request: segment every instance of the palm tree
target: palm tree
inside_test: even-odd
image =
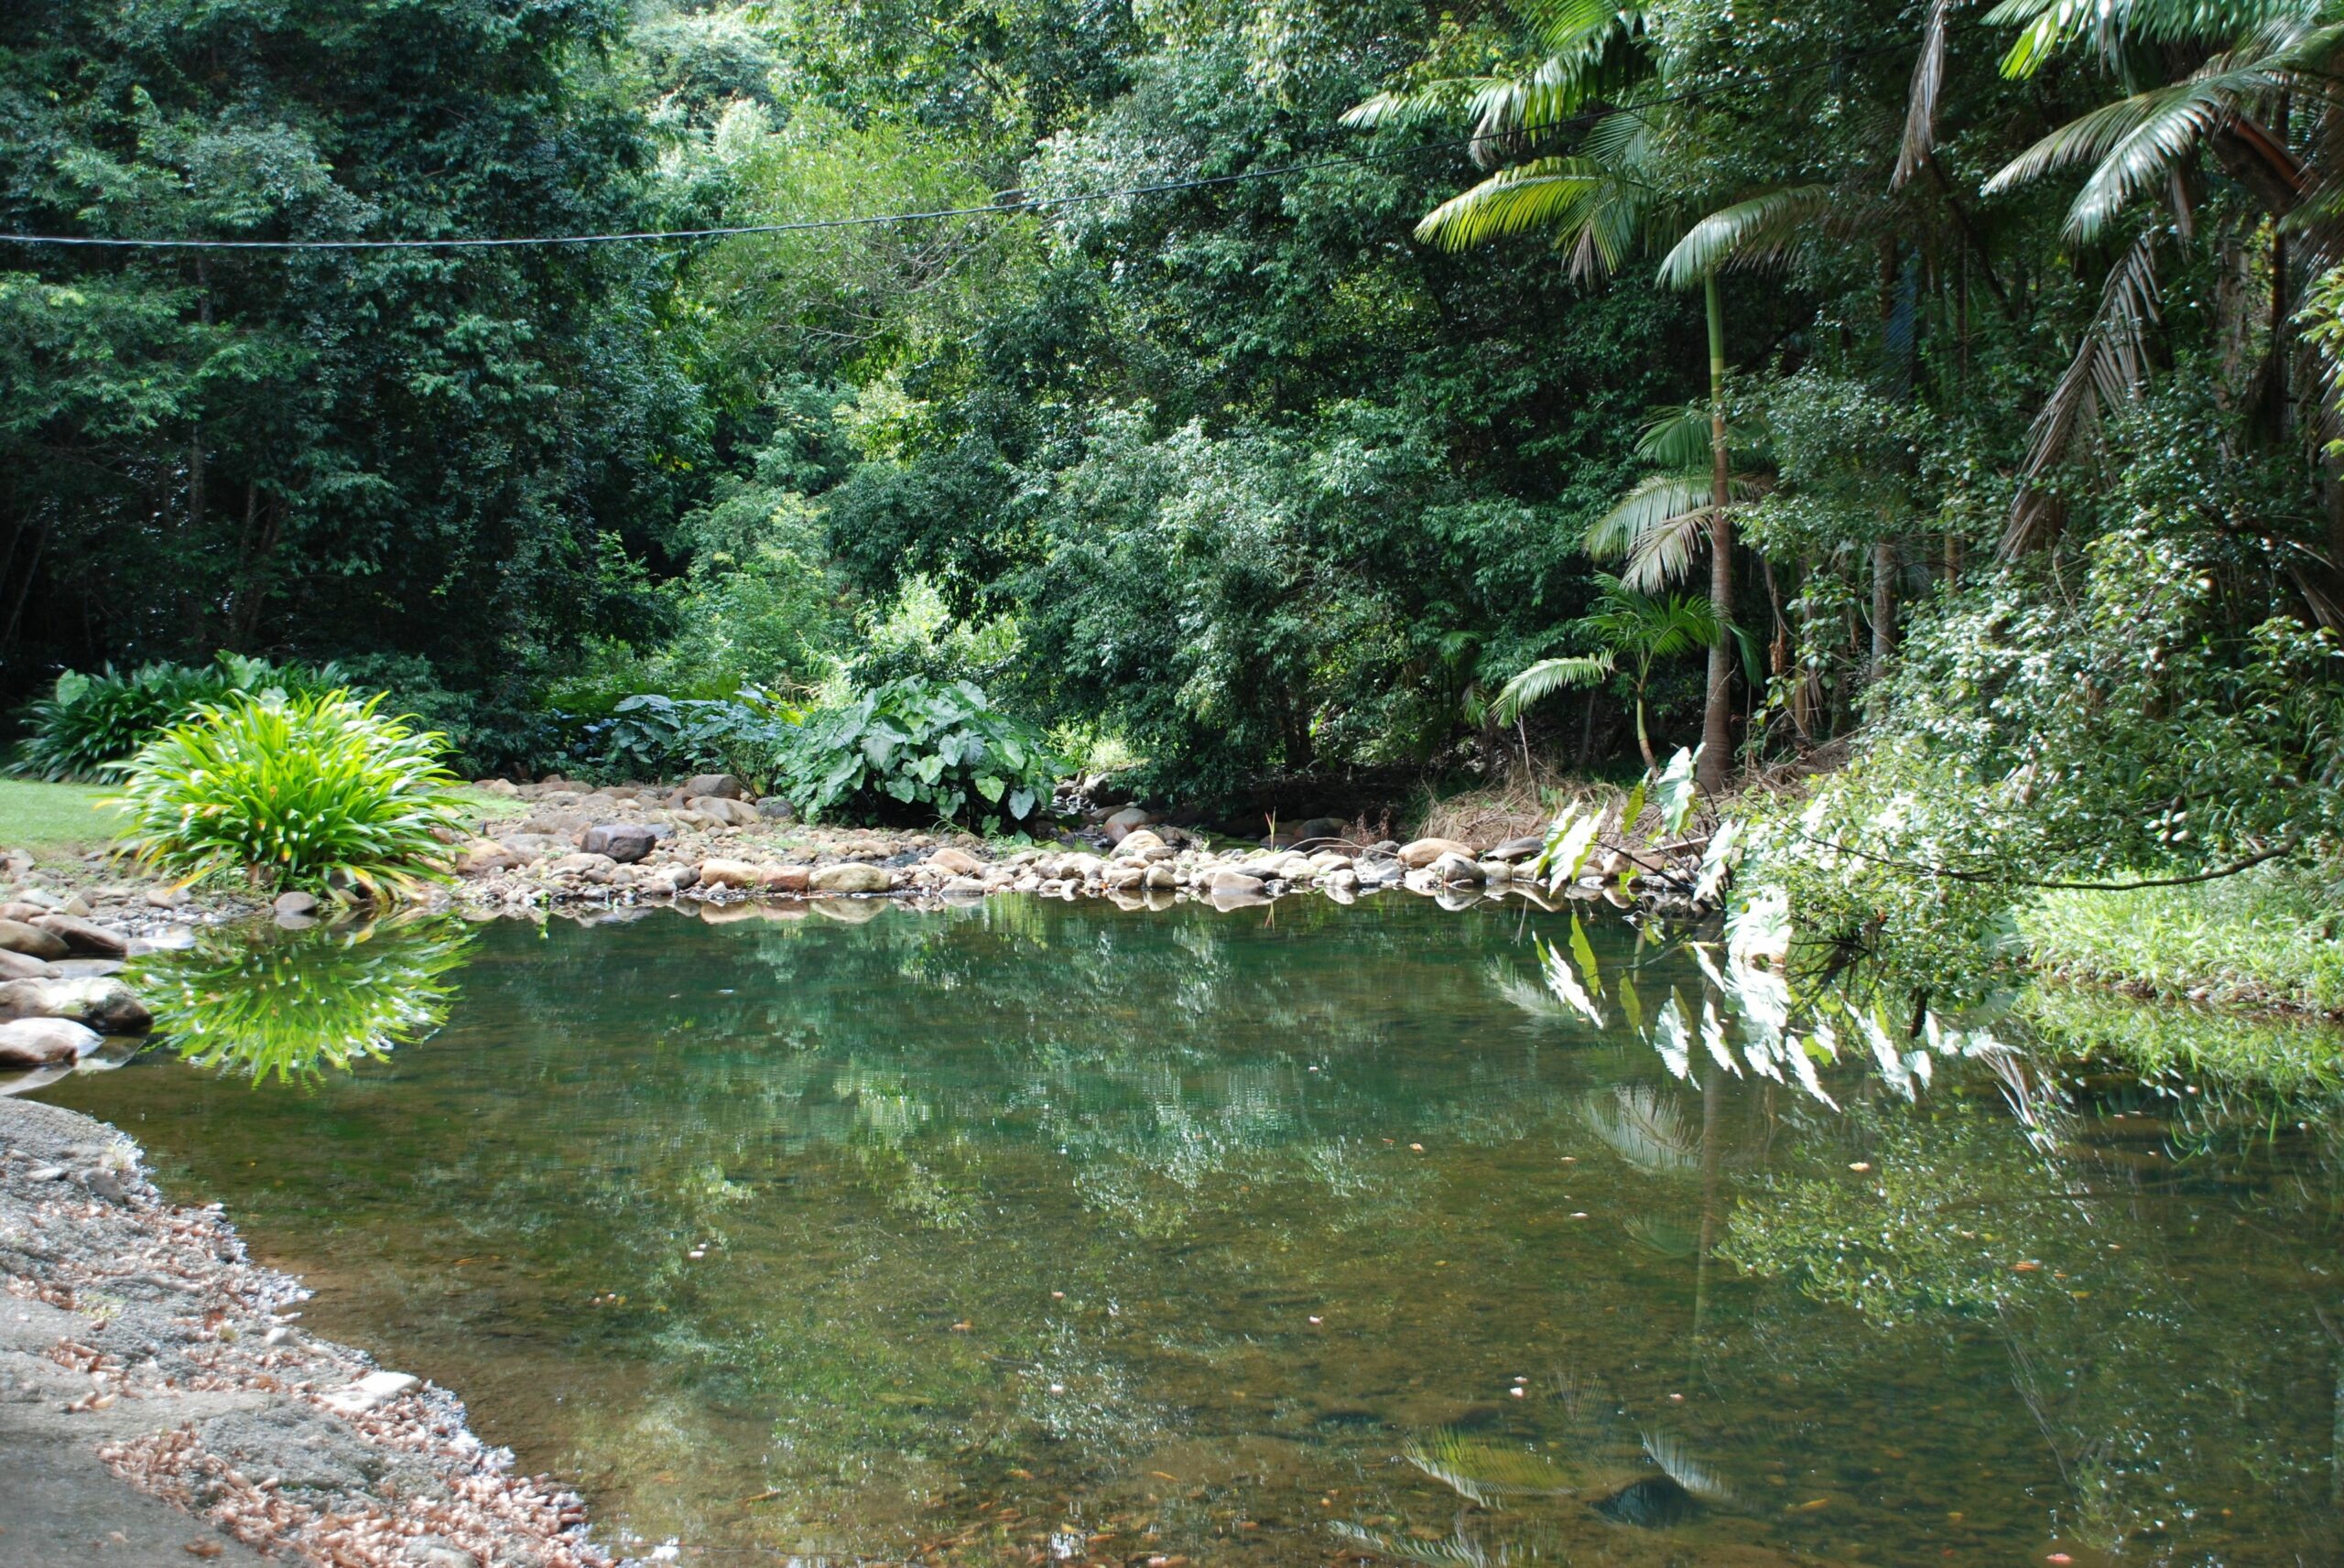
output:
[[[2186,238],[2193,232],[2195,173],[2209,156],[2273,221],[2272,342],[2263,382],[2283,392],[2288,362],[2291,273],[2311,274],[2344,263],[2344,215],[2332,198],[2334,169],[2323,167],[2344,127],[2344,95],[2333,66],[2344,42],[2344,21],[2328,0],[2111,0],[2086,6],[2061,0],[2007,0],[1988,19],[2023,25],[2002,66],[2005,77],[2030,78],[2057,55],[2086,49],[2126,92],[2045,136],[1985,185],[1990,195],[2076,167],[2090,171],[2067,213],[2064,237],[2079,245],[2100,240],[2145,202],[2161,200],[2167,210],[2138,226],[2110,270],[2100,307],[2030,433],[2030,449],[2002,547],[2011,557],[2047,542],[2059,524],[2056,505],[2039,482],[2057,461],[2093,442],[2102,411],[2132,399],[2148,378],[2159,307],[2158,256],[2168,226]],[[1907,150],[1933,137],[1934,103],[1926,46],[1907,126]],[[2344,568],[2344,486],[2330,472],[2329,565]],[[2337,417],[2337,364],[2320,378],[2328,436]],[[1931,12],[1931,38],[1941,58],[1943,0]],[[2304,584],[2316,609],[2325,600]]]
[[[1602,0],[1540,0],[1528,17],[1544,58],[1521,76],[1452,79],[1370,99],[1344,115],[1345,124],[1373,127],[1470,117],[1477,163],[1533,151],[1539,144],[1575,129],[1584,131],[1575,153],[1525,156],[1432,210],[1416,226],[1416,236],[1456,251],[1521,232],[1547,232],[1569,257],[1573,276],[1594,280],[1617,269],[1632,252],[1681,234],[1662,271],[1664,283],[1702,288],[1709,339],[1711,496],[1707,508],[1677,510],[1676,520],[1691,517],[1711,547],[1709,600],[1721,624],[1731,613],[1734,591],[1731,481],[1724,407],[1725,353],[1721,299],[1714,265],[1692,271],[1686,221],[1691,210],[1664,177],[1656,123],[1666,96],[1663,57],[1655,46],[1645,0],[1607,7]],[[1700,766],[1703,787],[1721,791],[1731,743],[1732,650],[1722,630],[1710,646]]]
[[[1601,654],[1550,658],[1533,664],[1504,684],[1492,707],[1500,722],[1513,722],[1526,707],[1565,687],[1588,685],[1614,672],[1623,659],[1629,664],[1637,741],[1647,769],[1658,766],[1655,752],[1649,739],[1644,697],[1654,663],[1731,637],[1709,600],[1694,595],[1652,596],[1629,586],[1618,578],[1598,574],[1601,593],[1592,612],[1573,623],[1573,628],[1601,645]]]

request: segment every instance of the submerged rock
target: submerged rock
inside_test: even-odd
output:
[[[1595,1511],[1614,1522],[1646,1529],[1666,1529],[1685,1523],[1698,1510],[1696,1498],[1681,1485],[1666,1475],[1639,1479],[1595,1505]]]

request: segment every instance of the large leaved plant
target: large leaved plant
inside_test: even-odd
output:
[[[965,681],[939,683],[910,676],[873,687],[848,702],[812,712],[798,730],[783,764],[787,792],[804,816],[904,815],[906,809],[992,833],[1028,826],[1048,803],[1058,765],[1040,731],[994,707],[981,688]]]

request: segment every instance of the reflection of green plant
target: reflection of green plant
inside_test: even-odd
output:
[[[191,949],[154,955],[141,961],[135,981],[181,1057],[196,1065],[285,1080],[319,1077],[320,1065],[344,1070],[362,1058],[381,1059],[391,1047],[430,1032],[443,1022],[455,988],[441,978],[461,963],[473,935],[455,921],[378,923],[352,928],[317,927],[298,932],[276,928],[206,932]]]
[[[433,829],[453,826],[464,804],[449,791],[458,781],[439,763],[442,738],[375,713],[380,697],[361,702],[341,692],[288,697],[276,691],[198,708],[193,717],[143,747],[133,761],[122,800],[133,821],[121,842],[123,850],[190,881],[216,871],[238,871],[262,889],[322,881],[336,875],[360,886],[407,885],[429,875],[441,846]]]

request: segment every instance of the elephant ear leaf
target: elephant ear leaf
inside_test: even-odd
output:
[[[974,776],[971,784],[988,803],[999,803],[1006,790],[1005,781],[994,774],[982,773]]]
[[[1014,818],[1022,820],[1032,813],[1037,800],[1036,795],[1029,788],[1022,787],[1011,792],[1008,802],[1009,815]]]

